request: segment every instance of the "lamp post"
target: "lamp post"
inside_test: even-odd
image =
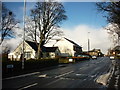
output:
[[[0,1],[0,30],[2,30],[2,1]],[[2,43],[2,34],[0,34],[1,39],[0,44]],[[0,47],[1,49],[1,45]],[[1,58],[1,60],[2,60],[2,59]]]
[[[118,35],[118,47],[120,44],[120,40],[119,42],[120,36],[120,32]]]
[[[0,1],[0,30],[2,30],[2,1]],[[2,76],[2,56],[0,56],[0,75]],[[1,85],[0,83],[0,89],[2,90],[2,78],[1,76],[0,79],[1,79],[0,81]],[[2,43],[2,34],[0,34],[1,39],[0,43]],[[0,45],[1,50],[2,49],[2,45]]]
[[[88,53],[90,50],[90,41],[89,36],[90,32],[88,32]]]
[[[25,44],[24,46],[25,36],[25,22],[26,10],[26,0],[24,0],[24,4],[23,17],[23,29],[24,27],[23,36],[23,49],[22,62],[22,69],[24,69],[24,57],[25,55],[24,50]]]

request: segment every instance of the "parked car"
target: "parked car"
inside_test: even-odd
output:
[[[75,61],[71,58],[69,58],[69,62],[73,62]]]
[[[79,55],[77,56],[80,60],[80,58],[83,59],[90,59],[90,56],[88,55]]]
[[[112,60],[116,58],[114,56],[110,56],[110,60]]]
[[[97,56],[93,55],[95,56],[92,56],[92,59],[97,59]]]

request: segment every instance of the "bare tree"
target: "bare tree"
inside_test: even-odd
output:
[[[25,38],[26,36],[26,40],[30,40],[36,42],[37,42],[37,39],[35,38],[39,37],[39,32],[36,31],[39,31],[35,28],[38,28],[34,25],[37,25],[34,23],[37,23],[30,18],[31,17],[26,17],[25,19],[26,23],[25,27],[26,29],[25,30],[26,34]]]
[[[6,54],[10,53],[10,50],[11,48],[7,46],[3,46],[2,49],[2,54]]]
[[[52,2],[52,0],[48,0],[47,2],[37,2],[34,9],[31,10],[31,16],[33,24],[34,24],[33,27],[31,26],[33,29],[34,27],[33,31],[34,29],[33,34],[35,35],[30,35],[34,37],[34,41],[36,41],[37,42],[36,38],[38,37],[39,38],[38,41],[39,39],[38,43],[39,43],[38,45],[37,58],[41,58],[42,49],[41,51],[41,49],[43,46],[45,44],[51,39],[55,36],[59,35],[59,36],[63,34],[63,32],[59,30],[60,25],[61,21],[65,20],[67,19],[67,15],[66,17],[64,7],[62,4],[63,3],[57,2]],[[30,28],[29,30],[31,31]]]
[[[107,31],[109,35],[111,41],[113,42],[113,46],[115,46],[119,44],[119,36],[120,38],[118,31],[119,33],[119,29],[117,25],[115,24],[110,24],[106,27],[105,28]]]
[[[14,33],[13,35],[14,32],[13,30],[16,26],[17,29],[17,23],[18,25],[19,21],[15,19],[15,16],[13,12],[6,8],[4,2],[2,5],[2,27],[0,31],[1,35],[1,40],[0,44],[2,44],[2,43],[5,38],[12,37],[10,38],[14,37]]]
[[[97,3],[97,7],[99,11],[107,13],[106,14],[106,16],[103,16],[106,18],[109,24],[110,22],[112,24],[112,28],[110,27],[111,28],[106,28],[111,36],[114,36],[116,34],[118,37],[118,42],[120,38],[120,1],[116,2],[103,2]]]

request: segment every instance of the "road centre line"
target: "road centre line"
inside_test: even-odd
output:
[[[57,78],[58,78],[66,75],[74,72],[75,71],[71,71],[57,76],[54,77]]]
[[[58,78],[66,75],[74,72],[75,71],[71,71],[57,76],[54,78]],[[56,80],[51,82],[45,85],[46,86],[50,85],[57,82],[58,81],[62,79],[58,79]]]
[[[39,83],[35,83],[30,85],[29,85],[19,89],[17,90],[21,90],[29,88],[34,86],[38,84]]]
[[[29,76],[34,75],[39,73],[41,72],[33,72],[35,73],[31,73],[22,75],[11,77],[2,79],[2,80],[15,79],[16,78]]]

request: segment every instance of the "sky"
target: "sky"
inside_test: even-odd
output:
[[[85,24],[89,25],[93,27],[100,28],[106,25],[106,22],[104,17],[103,19],[103,14],[97,11],[97,6],[96,8],[95,2],[63,2],[63,4],[65,8],[66,14],[68,17],[68,19],[64,22],[62,23],[61,27],[66,28],[74,27],[75,26],[81,24]],[[16,16],[16,18],[20,20],[22,23],[23,17],[23,4],[25,3],[21,2],[5,2],[7,8],[8,8],[14,12]],[[29,12],[33,7],[34,9],[34,5],[35,3],[33,2],[28,2],[26,5],[27,8],[26,9],[28,17],[30,14],[30,12]]]
[[[90,48],[91,50],[95,48],[100,49],[101,49],[103,53],[106,53],[108,48],[110,48],[111,43],[109,39],[109,36],[104,28],[105,27],[109,26],[108,25],[105,18],[103,17],[104,15],[104,13],[101,13],[97,11],[97,6],[96,8],[95,2],[63,2],[63,4],[65,8],[66,14],[68,18],[67,20],[62,22],[61,26],[61,30],[63,31],[65,35],[64,37],[68,38],[68,39],[72,40],[78,44],[83,47],[83,51],[86,51],[88,46],[87,47],[87,43],[88,37],[90,40]],[[6,7],[13,11],[16,16],[16,18],[20,20],[21,21],[21,25],[22,27],[23,15],[23,2],[5,2]],[[8,44],[13,47],[11,48],[13,49],[18,46],[22,39],[19,38],[19,36],[8,41]],[[27,2],[26,8],[27,6],[26,12],[28,17],[30,14],[30,9],[34,8],[34,2]],[[13,45],[13,42],[16,42],[14,41],[19,42],[15,45]],[[17,30],[15,31],[20,31],[21,33],[21,30]],[[88,36],[88,32],[90,32],[89,34]]]

